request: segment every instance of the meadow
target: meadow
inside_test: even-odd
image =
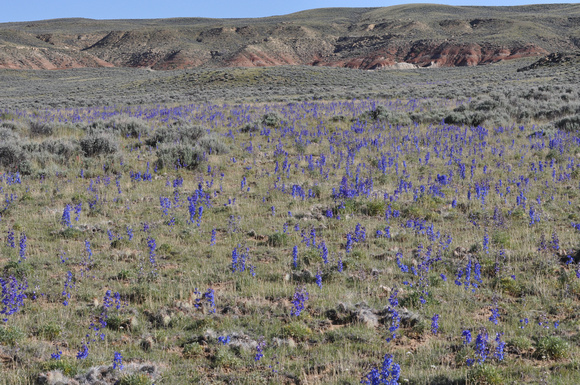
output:
[[[467,68],[369,72],[311,67],[150,72],[139,70],[1,71],[0,110],[1,273],[0,384],[404,384],[570,384],[580,382],[580,239],[580,95],[577,65],[517,72],[529,59],[497,65]]]

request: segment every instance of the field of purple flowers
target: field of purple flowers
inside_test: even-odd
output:
[[[420,98],[398,99],[381,98],[357,100],[200,104],[34,109],[6,109],[0,113],[0,234],[0,300],[0,384],[358,384],[568,384],[580,382],[580,239],[580,117],[574,108],[500,124],[488,119],[498,106],[497,99]],[[578,91],[563,91],[573,102]]]

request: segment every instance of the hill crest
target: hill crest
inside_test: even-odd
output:
[[[480,65],[499,61],[560,51],[574,51],[580,48],[580,4],[558,4],[505,7],[451,6],[432,4],[410,4],[378,8],[324,8],[262,18],[216,19],[194,18],[99,20],[82,18],[49,20],[0,24],[0,68],[25,69],[58,69],[88,67],[137,67],[163,70],[199,67],[212,68],[239,66],[312,65],[367,69]]]

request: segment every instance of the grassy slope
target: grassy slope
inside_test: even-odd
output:
[[[93,365],[110,365],[115,351],[121,352],[126,362],[151,361],[163,369],[161,384],[216,383],[356,383],[389,352],[402,367],[402,378],[414,384],[459,384],[478,380],[490,383],[578,383],[578,313],[580,286],[573,267],[562,265],[552,250],[537,251],[542,235],[548,243],[556,232],[562,249],[578,249],[578,233],[569,224],[580,220],[577,132],[550,149],[549,137],[529,139],[534,126],[559,119],[532,114],[569,107],[565,115],[578,114],[577,67],[565,66],[517,74],[515,64],[429,71],[365,72],[339,69],[291,68],[209,71],[150,72],[129,70],[43,72],[2,70],[4,99],[22,98],[5,104],[3,119],[23,122],[17,131],[27,138],[26,120],[55,121],[54,139],[69,140],[85,136],[80,127],[112,113],[141,116],[147,132],[141,139],[116,137],[121,149],[116,156],[97,158],[73,157],[63,164],[34,162],[33,171],[47,174],[42,180],[34,173],[13,186],[2,180],[3,193],[19,197],[1,214],[0,231],[28,234],[27,260],[18,264],[18,249],[1,244],[3,274],[26,274],[30,287],[23,309],[10,317],[0,334],[3,363],[0,383],[33,383],[38,373],[51,367],[84,373]],[[131,181],[131,172],[144,172],[157,153],[143,143],[153,132],[178,116],[207,127],[232,148],[228,155],[211,155],[199,170],[160,170],[149,183]],[[400,287],[399,304],[422,316],[415,326],[402,326],[395,341],[386,343],[387,326],[368,327],[358,322],[333,322],[327,311],[364,302],[376,310],[387,306],[390,287]],[[399,250],[406,265],[420,265],[419,245],[439,250],[438,244],[406,227],[408,219],[423,219],[454,240],[427,274],[429,301],[421,306],[416,292],[402,283],[419,278],[400,271],[394,258]],[[375,103],[396,112],[390,120],[428,116],[430,112],[446,114],[464,104],[468,111],[486,111],[485,129],[451,128],[437,120],[395,128],[370,120],[362,132],[354,133],[351,120],[374,108]],[[98,315],[106,289],[119,292],[129,305],[121,311],[112,310],[105,341],[92,343],[88,360],[75,360],[91,321]],[[500,331],[508,345],[503,363],[489,357],[487,366],[466,367],[465,360],[474,357],[473,347],[462,347],[461,331],[469,328],[475,337],[482,326],[488,330],[491,342]],[[373,176],[375,196],[332,200],[332,189],[340,186],[348,149],[373,138],[384,147],[360,147],[349,170],[363,178]],[[468,256],[451,252],[458,247],[466,248],[481,265],[483,283],[473,293],[452,283],[458,269],[466,268]],[[301,283],[292,276],[305,270],[324,273],[322,290],[312,280],[305,285],[311,296],[301,317],[290,316],[294,291]],[[217,191],[199,226],[188,224],[187,199],[201,182],[207,192]],[[393,195],[401,180],[403,161],[413,187],[391,204],[402,216],[385,222],[383,193]],[[245,350],[219,343],[216,336],[243,335],[251,343],[266,340],[265,358],[255,363],[255,346]],[[445,197],[425,195],[415,200],[411,190],[453,170],[453,183],[441,187]],[[274,111],[285,121],[268,134],[241,132],[247,121],[257,124],[265,113]],[[232,249],[247,247],[256,275],[230,272]],[[308,234],[312,227],[329,248],[330,264],[324,265],[318,249],[307,247],[296,224]],[[215,289],[217,314],[194,309],[195,289]],[[515,205],[519,188],[533,205],[541,195],[541,223],[529,226],[528,210]],[[64,205],[82,202],[80,219],[69,232],[60,222]],[[181,176],[185,182],[178,189],[181,205],[163,216],[158,197],[174,197],[173,181]],[[320,197],[302,200],[273,188],[282,184],[320,190]],[[359,223],[365,227],[368,239],[345,252],[346,235]],[[58,93],[76,98],[67,105],[93,103],[93,108],[49,108]],[[77,282],[68,307],[62,305],[66,271],[72,271]],[[456,146],[455,156],[466,164],[466,180],[460,179],[456,164],[450,164],[444,146]],[[377,167],[382,153],[391,158],[399,153],[399,176],[391,166],[384,174]],[[155,238],[157,274],[152,276],[146,237]],[[289,174],[274,175],[276,161],[281,169],[286,156],[275,152],[279,143],[288,154]],[[86,240],[90,240],[94,264],[82,277]],[[475,197],[475,182],[491,186],[484,204]],[[499,179],[513,190],[506,200],[494,191]],[[335,208],[344,202],[340,220],[323,217],[327,208]],[[375,230],[390,226],[393,238],[374,238]],[[440,314],[439,334],[430,334],[432,314]],[[554,182],[549,160],[554,159],[556,176],[570,173],[570,179]],[[498,326],[488,320],[496,300],[500,312]],[[325,153],[327,165],[310,169],[306,154],[316,163]],[[491,120],[508,112],[503,131]],[[49,357],[57,347],[64,353],[60,364]],[[158,95],[180,95],[166,107]],[[298,246],[298,268],[292,268],[292,246]],[[490,237],[489,254],[482,249],[485,233]],[[56,122],[77,117],[78,127]],[[521,177],[529,178],[529,188],[517,187]],[[542,353],[540,340],[555,342]],[[545,164],[542,172],[529,169],[540,161]],[[87,206],[97,194],[101,201],[92,209]],[[211,230],[216,229],[216,246],[210,246]],[[343,273],[336,271],[339,256],[345,265]],[[521,330],[519,319],[529,318],[530,324]],[[473,180],[469,177],[472,158],[476,161]],[[550,329],[541,328],[536,322],[549,320]],[[326,101],[311,100],[314,94],[326,95]],[[111,243],[107,230],[123,241]],[[134,230],[134,238],[129,242],[126,227]],[[497,102],[490,111],[484,110],[491,99]],[[29,140],[39,143],[52,138],[34,137]],[[148,234],[142,231],[144,221],[152,227]],[[243,176],[250,190],[239,188]],[[565,358],[549,355],[567,350]],[[114,181],[121,174],[119,195]],[[189,103],[210,97],[210,103]],[[519,121],[522,110],[532,115]],[[356,102],[348,98],[349,92],[359,96]],[[431,158],[427,166],[423,160],[429,151]],[[115,75],[104,82],[102,73]],[[69,259],[61,264],[62,250]],[[290,75],[296,84],[285,84]],[[287,222],[288,236],[281,235]],[[436,157],[436,149],[447,157]]]

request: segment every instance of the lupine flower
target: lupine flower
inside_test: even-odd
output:
[[[25,233],[23,231],[20,236],[19,248],[19,252],[20,260],[26,260],[26,255],[25,257],[27,245],[27,238]]]
[[[28,284],[25,280],[19,283],[15,277],[11,276],[7,278],[0,277],[0,284],[2,291],[0,298],[0,305],[1,306],[0,314],[4,315],[3,321],[8,322],[8,316],[17,312],[23,305],[24,301],[27,297],[25,292],[28,288]]]
[[[489,253],[489,236],[487,232],[487,230],[484,235],[483,242],[483,250],[487,253]]]
[[[293,260],[293,267],[296,268],[297,268],[298,262],[298,249],[296,245],[295,247],[294,245],[292,254]]]
[[[127,231],[127,235],[130,242],[132,240],[134,235],[133,236],[133,232],[132,228],[131,228],[127,226],[126,231]]]
[[[150,264],[154,267],[156,266],[156,262],[155,258],[156,254],[155,255],[156,246],[156,242],[154,238],[150,237],[147,238],[147,243],[149,250],[149,258]]]
[[[123,370],[124,366],[122,363],[122,359],[123,359],[122,355],[118,352],[114,352],[113,367],[113,369]]]
[[[227,345],[231,340],[229,335],[227,336],[222,336],[218,337],[218,341],[222,343],[222,345]]]
[[[471,343],[472,339],[472,336],[470,330],[466,330],[468,329],[462,331],[462,337],[464,337],[464,344],[468,344]]]
[[[320,287],[318,288],[322,288],[322,278],[319,270],[316,275],[316,284]]]
[[[349,233],[347,233],[346,237],[347,239],[345,248],[347,253],[348,253],[352,250],[352,246],[353,242],[352,239],[352,235]]]
[[[15,248],[15,243],[14,232],[13,230],[9,230],[7,233],[7,239],[6,237],[7,245],[8,247]]]
[[[216,311],[215,298],[214,291],[211,287],[201,296],[202,297],[196,298],[195,305],[196,308],[200,308],[202,305],[201,303],[204,299],[209,306],[209,309],[210,307],[209,313],[215,313]],[[194,292],[198,294],[201,294],[197,291],[197,287]]]
[[[239,257],[238,254],[238,250],[236,246],[232,252],[232,272],[236,272],[238,265],[238,261]]]
[[[83,343],[83,344],[80,351],[77,353],[76,357],[78,360],[87,358],[89,353],[88,347],[86,343]]]
[[[475,350],[476,359],[479,365],[484,363],[487,358],[488,352],[488,335],[486,330],[482,329],[478,334],[476,338],[474,350]],[[476,361],[474,359],[467,359],[467,365],[470,366]]]
[[[386,353],[380,372],[377,368],[373,368],[359,383],[369,385],[378,385],[382,384],[389,385],[396,385],[399,383],[400,371],[400,365],[394,362],[392,355]]]
[[[431,328],[432,334],[436,334],[438,333],[439,323],[438,324],[439,318],[439,314],[434,314],[434,315],[431,320],[432,320]]]
[[[501,362],[504,358],[504,349],[506,344],[501,339],[501,335],[504,333],[496,333],[496,337],[495,340],[496,344],[495,357]]]
[[[72,227],[70,216],[70,208],[71,208],[69,204],[67,204],[64,209],[63,212],[61,220],[61,224],[64,226],[68,227]]]
[[[75,217],[75,221],[79,221],[80,217],[80,215],[82,208],[82,202],[80,202],[74,207],[74,211],[76,215]]]
[[[57,351],[56,352],[51,354],[51,358],[56,360],[60,360],[62,353],[63,352],[57,349]]]
[[[497,303],[497,298],[494,298],[494,302],[493,306],[491,310],[492,314],[488,319],[496,325],[498,325],[499,321],[499,309]]]
[[[324,263],[324,264],[328,264],[328,249],[324,241],[322,241],[319,246],[320,251],[320,255]]]
[[[66,255],[66,253],[65,252],[61,250],[61,251],[58,256],[59,256],[60,262],[64,264],[69,259],[65,257]]]
[[[309,294],[306,290],[304,286],[296,286],[295,293],[292,302],[293,306],[291,310],[291,316],[295,316],[298,317],[305,308],[305,303],[309,298]]]
[[[90,260],[90,256],[91,258],[93,254],[92,253],[90,242],[87,240],[85,240],[85,246],[86,252]]]
[[[254,359],[256,362],[262,360],[260,359],[264,356],[263,351],[266,345],[266,341],[262,340],[257,344],[256,349],[256,354],[254,358]]]
[[[66,279],[64,284],[64,288],[62,294],[63,297],[65,297],[63,304],[64,306],[68,306],[69,302],[68,301],[71,297],[71,289],[75,287],[73,280],[73,275],[71,271],[69,271],[68,270]]]

